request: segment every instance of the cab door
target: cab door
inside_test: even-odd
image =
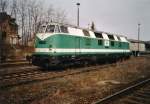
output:
[[[110,44],[110,41],[108,40],[104,40],[104,44],[105,48],[109,48]]]
[[[80,39],[81,38],[77,37],[75,39],[75,55],[79,55],[80,53]]]

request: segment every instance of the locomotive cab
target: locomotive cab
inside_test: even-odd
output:
[[[56,25],[50,24],[52,25],[47,25],[46,30],[45,32],[48,33],[56,33],[60,32],[59,27],[60,26]]]
[[[57,64],[59,63],[56,56],[57,55],[56,48],[59,47],[61,40],[58,35],[62,35],[63,34],[68,33],[67,26],[61,25],[62,24],[53,23],[49,23],[51,24],[43,25],[41,26],[37,34],[36,33],[35,46],[35,52],[33,54],[33,62],[31,62],[35,65],[39,66],[40,65],[41,67],[41,63],[46,63]]]

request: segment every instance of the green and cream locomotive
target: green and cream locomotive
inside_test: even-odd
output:
[[[41,66],[42,67],[54,65],[61,65],[79,63],[84,63],[82,64],[91,63],[96,63],[100,61],[112,60],[116,60],[122,58],[127,58],[129,57],[131,53],[129,49],[129,43],[126,38],[127,37],[112,34],[104,32],[94,31],[93,31],[89,29],[84,29],[73,26],[60,24],[56,23],[49,23],[49,24],[41,26],[40,31],[36,34],[35,43],[35,52],[33,53],[32,60],[33,65]]]

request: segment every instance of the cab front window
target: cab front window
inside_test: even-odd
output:
[[[46,29],[46,33],[47,32],[53,33],[55,29],[55,25],[48,25]]]
[[[45,32],[46,26],[42,26],[40,27],[38,32],[40,33],[44,33]]]
[[[68,33],[68,30],[66,26],[60,26],[61,32],[66,33]]]

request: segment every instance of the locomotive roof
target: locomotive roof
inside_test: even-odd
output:
[[[121,37],[123,37],[128,38],[126,36],[122,35],[120,35],[108,32],[102,31],[96,31],[98,30],[93,31],[92,29],[79,27],[74,25],[61,23],[53,22],[49,22],[51,23],[47,23],[42,26],[51,25],[61,25],[74,28],[85,30],[91,31],[99,33],[104,33],[110,35],[115,35]]]

